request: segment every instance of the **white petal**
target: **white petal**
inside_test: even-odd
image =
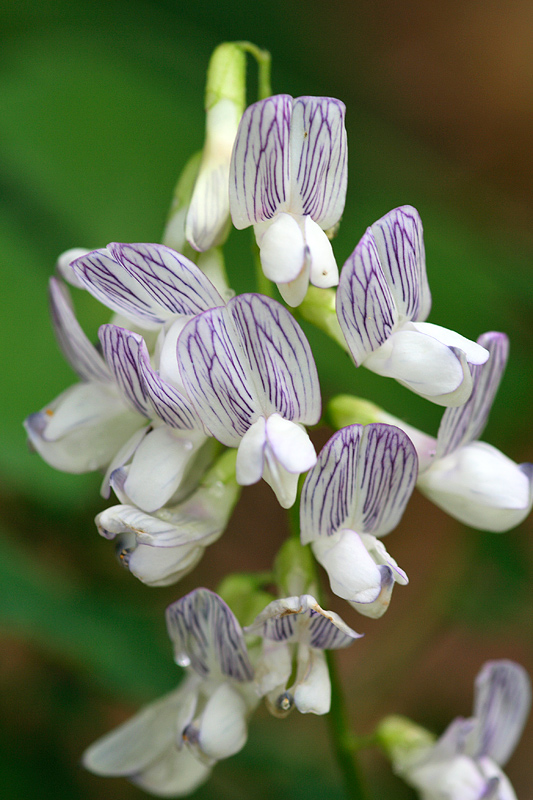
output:
[[[379,566],[381,577],[381,585],[379,593],[375,599],[371,601],[350,600],[350,605],[363,615],[375,619],[379,619],[385,613],[389,606],[395,582],[391,568],[387,566]]]
[[[478,760],[478,765],[482,774],[487,781],[498,779],[496,791],[493,796],[487,796],[489,800],[493,797],[496,800],[518,800],[513,788],[508,779],[495,762],[488,758],[482,758]]]
[[[238,450],[236,465],[236,476],[237,482],[241,485],[250,485],[259,481],[263,475],[264,463],[264,450],[266,442],[266,423],[265,419],[262,415],[256,422],[252,424],[241,440]]]
[[[266,230],[262,229],[258,241],[262,268],[266,277],[276,283],[287,283],[295,280],[301,272],[304,266],[306,257],[306,245],[302,231],[297,221],[290,213],[279,213],[268,224]]]
[[[111,382],[112,378],[109,370],[102,357],[83,331],[76,318],[69,293],[64,284],[55,278],[51,278],[49,285],[50,310],[56,337],[66,359],[82,380],[90,381]]]
[[[80,473],[100,469],[108,464],[122,445],[144,422],[143,418],[134,411],[130,411],[112,389],[97,383],[80,383],[69,388],[44,409],[26,418],[25,427],[32,445],[46,462],[57,469],[72,473]]]
[[[298,676],[294,691],[295,705],[301,713],[312,713],[320,715],[329,713],[331,702],[331,687],[328,668],[324,652],[300,645],[298,649]]]
[[[501,766],[505,765],[514,750],[521,735],[531,707],[531,682],[525,669],[518,664],[507,660],[486,662],[476,679],[475,686],[474,716],[479,723],[472,756],[487,756]]]
[[[474,442],[440,459],[436,460],[430,468],[418,478],[418,488],[435,503],[448,513],[469,526],[483,530],[502,532],[520,524],[530,512],[533,502],[533,495],[530,475],[520,467],[491,445],[481,442]]]
[[[175,728],[181,706],[187,702],[187,696],[194,697],[191,693],[192,685],[189,681],[178,689],[149,705],[116,729],[99,739],[86,750],[83,756],[83,764],[90,771],[100,775],[133,775],[143,770],[162,755],[175,738]]]
[[[342,530],[328,537],[323,537],[312,543],[313,552],[328,574],[332,591],[338,596],[344,599],[357,602],[373,602],[379,594],[381,589],[381,573],[366,549],[359,535],[353,531],[347,530]]]
[[[110,484],[111,475],[117,470],[123,467],[132,457],[138,446],[144,437],[150,431],[150,426],[146,424],[146,419],[145,424],[141,429],[136,431],[120,448],[116,453],[110,462],[101,485],[100,493],[105,499],[109,498],[111,489]]]
[[[183,392],[183,387],[176,354],[178,338],[186,324],[192,317],[186,316],[182,316],[172,323],[169,329],[161,332],[157,342],[155,360],[159,367],[159,372],[162,379],[169,382],[179,390]]]
[[[164,505],[177,490],[192,459],[205,441],[203,434],[193,431],[179,431],[163,426],[152,430],[142,441],[135,452],[124,488],[127,495],[133,503],[145,511],[153,511]]]
[[[403,329],[392,334],[385,343],[367,357],[364,362],[365,366],[380,375],[394,378],[411,390],[441,405],[460,405],[468,399],[472,385],[471,377],[467,364],[463,366],[459,357],[452,349],[432,337],[411,329]],[[468,392],[463,400],[462,394],[458,403],[454,393],[465,385]],[[450,404],[447,398],[453,399]]]
[[[271,414],[266,421],[266,435],[267,441],[275,457],[288,472],[299,474],[310,469],[316,462],[316,452],[306,430],[301,426],[284,418],[278,414]]]
[[[158,547],[141,544],[136,544],[132,551],[126,554],[124,558],[125,563],[132,574],[148,586],[167,586],[176,582],[193,570],[202,558],[205,548],[201,546],[191,545],[184,545],[173,547]]]
[[[437,439],[437,456],[441,457],[474,440],[479,438],[484,428],[507,361],[509,346],[508,338],[505,334],[494,332],[488,332],[479,337],[478,342],[490,352],[490,358],[484,365],[473,366],[471,370],[473,385],[472,392],[466,403],[460,407],[446,410],[442,418]]]
[[[202,751],[210,758],[217,760],[226,758],[240,751],[246,742],[247,736],[247,726],[246,722],[247,708],[242,696],[228,683],[224,681],[215,691],[208,701],[201,718],[199,734],[199,745]]]
[[[292,667],[291,647],[285,642],[279,642],[268,639],[263,639],[263,647],[255,669],[255,682],[259,696],[263,696],[269,693],[275,693],[271,701],[275,704],[278,695],[283,692],[291,675]]]
[[[162,757],[140,773],[130,777],[131,781],[137,786],[154,795],[162,797],[185,797],[193,792],[206,781],[209,776],[211,769],[197,760],[187,749],[178,750],[173,742],[167,749]]]
[[[281,296],[287,305],[291,307],[297,307],[302,303],[307,293],[309,285],[309,260],[305,259],[304,267],[296,279],[288,283],[279,283],[277,286]]]
[[[263,474],[263,478],[268,485],[272,488],[280,504],[284,508],[291,508],[295,501],[297,493],[299,474],[288,472],[278,460],[268,447],[265,451],[265,462]]]
[[[451,330],[435,324],[424,322],[412,322],[413,327],[420,332],[432,337],[449,347],[453,347],[462,350],[465,354],[468,363],[475,365],[482,365],[489,359],[489,351],[481,345]]]
[[[312,284],[320,288],[327,288],[338,285],[339,279],[339,272],[330,241],[322,229],[310,216],[306,216],[304,220],[305,242],[307,250],[307,259],[310,265],[310,280]]]
[[[56,265],[56,269],[60,276],[71,285],[81,289],[85,288],[70,265],[72,261],[86,255],[91,251],[85,248],[71,248],[60,255],[57,260]]]
[[[469,757],[462,755],[457,755],[454,759],[447,761],[430,761],[409,770],[405,777],[408,782],[422,793],[423,800],[481,800],[487,787],[487,783],[474,761]]]
[[[186,238],[197,251],[206,251],[224,240],[229,220],[229,199],[228,192],[230,159],[240,117],[238,106],[229,98],[223,98],[208,110],[206,117],[206,137],[200,169],[197,177],[186,220]]]
[[[382,565],[390,567],[395,581],[402,585],[407,585],[409,581],[406,574],[402,569],[398,567],[397,562],[390,555],[387,551],[382,541],[371,535],[362,533],[360,536],[367,550],[377,565]]]

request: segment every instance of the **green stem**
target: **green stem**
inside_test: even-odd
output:
[[[262,50],[252,43],[247,41],[235,42],[242,50],[251,54],[255,59],[258,65],[258,99],[262,100],[272,95],[271,82],[271,56],[268,51]]]
[[[360,745],[355,743],[359,741],[350,731],[349,721],[333,651],[325,651],[331,683],[331,708],[327,716],[330,734],[337,762],[342,774],[347,798],[351,800],[365,800],[366,796],[354,752]]]

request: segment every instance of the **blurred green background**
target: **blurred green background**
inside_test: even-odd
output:
[[[419,208],[424,224],[434,321],[474,338],[486,330],[505,330],[511,338],[510,363],[484,438],[519,462],[531,459],[533,206],[533,8],[522,0],[505,3],[344,0],[328,7],[318,0],[238,2],[18,0],[0,8],[0,260],[2,275],[3,432],[0,453],[0,572],[1,694],[0,791],[3,798],[138,798],[142,793],[124,781],[97,779],[78,766],[82,749],[144,703],[173,687],[176,677],[162,618],[165,605],[200,584],[213,588],[228,570],[267,568],[284,535],[285,522],[267,486],[246,489],[227,534],[207,552],[199,568],[177,587],[150,590],[117,566],[110,544],[97,536],[92,518],[104,505],[98,494],[99,476],[60,475],[27,451],[21,421],[75,381],[57,348],[48,319],[46,288],[57,254],[73,246],[100,247],[111,241],[159,241],[176,176],[203,139],[203,86],[210,51],[222,40],[248,39],[272,51],[274,92],[333,95],[346,101],[349,142],[349,187],[345,215],[334,249],[341,266],[368,225],[395,206],[409,202]],[[533,671],[532,521],[503,536],[464,530],[417,495],[387,546],[412,579],[408,588],[397,588],[389,613],[379,622],[363,619],[334,599],[331,606],[365,636],[339,659],[354,728],[364,734],[386,712],[405,712],[439,733],[454,715],[470,713],[473,679],[484,659],[509,656]],[[204,800],[343,797],[323,719],[292,716],[281,723],[260,710],[252,722],[249,743],[240,755],[218,766],[211,782],[196,795]],[[325,337],[310,331],[325,397],[344,390],[369,397],[426,431],[435,433],[441,412],[393,384],[356,369]],[[236,290],[252,289],[249,231],[233,232],[227,247],[229,272]],[[377,753],[362,756],[375,798],[413,798]],[[533,730],[532,721],[507,771],[521,800],[533,799],[530,758]],[[107,316],[90,297],[76,293],[79,316],[92,335]],[[250,63],[250,103],[254,100],[255,67]]]

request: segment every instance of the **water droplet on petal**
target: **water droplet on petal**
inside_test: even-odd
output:
[[[175,660],[178,665],[182,667],[186,667],[190,666],[191,662],[191,660],[186,653],[182,653],[177,655]]]

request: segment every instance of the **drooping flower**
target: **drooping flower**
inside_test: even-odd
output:
[[[409,751],[404,756],[399,748],[393,760],[394,766],[406,781],[420,792],[421,800],[518,800],[509,781],[501,769],[507,762],[521,735],[531,705],[531,688],[528,676],[524,669],[514,662],[502,660],[486,663],[476,678],[473,718],[468,719],[458,718],[453,721],[435,745]]]
[[[442,418],[436,442],[420,448],[421,466],[417,487],[437,505],[462,522],[475,528],[497,532],[509,530],[522,522],[533,507],[533,464],[516,464],[494,447],[478,440],[485,428],[492,404],[505,368],[508,354],[508,340],[505,334],[492,332],[481,335],[478,342],[490,352],[490,359],[485,365],[472,367],[473,389],[470,397],[463,407],[446,410]]]
[[[97,516],[95,521],[100,534],[109,539],[117,538],[117,548],[121,562],[141,581],[151,586],[166,586],[179,580],[193,569],[200,560],[206,547],[218,539],[225,529],[240,492],[240,488],[235,480],[235,451],[226,451],[204,475],[195,491],[176,506],[164,507],[149,515],[131,505],[119,505],[108,508]]]
[[[239,127],[232,158],[230,176],[230,206],[233,223],[238,230],[253,225],[260,252],[261,264],[266,277],[276,283],[285,301],[292,306],[298,306],[305,295],[309,281],[318,287],[329,287],[338,284],[338,270],[331,246],[325,232],[338,222],[344,209],[347,180],[347,145],[344,124],[345,106],[341,101],[326,97],[302,97],[294,99],[287,95],[278,95],[254,104],[245,111]]]
[[[51,278],[49,287],[51,315],[57,340],[67,360],[80,377],[81,382],[70,387],[43,409],[29,416],[24,423],[31,444],[46,462],[57,469],[72,473],[80,473],[106,468],[123,445],[147,424],[146,418],[128,403],[122,394],[111,370],[101,355],[88,339],[76,319],[67,289],[58,279]]]
[[[384,411],[372,403],[347,396],[339,396],[330,403],[329,411],[336,426],[344,426],[356,420],[360,422],[377,421],[398,426],[406,432],[415,446],[419,461],[418,487],[422,493],[453,517],[472,527],[493,532],[503,532],[521,523],[529,513],[533,504],[533,465],[526,463],[518,465],[491,445],[478,440],[484,429],[506,364],[508,353],[508,339],[504,333],[491,332],[480,335],[478,341],[490,354],[489,360],[483,365],[472,367],[472,392],[468,401],[461,407],[448,409],[444,412],[436,439]]]
[[[339,323],[356,366],[363,365],[381,375],[393,378],[416,393],[437,404],[447,406],[460,406],[469,398],[472,387],[470,365],[482,365],[489,356],[483,347],[448,329],[425,321],[431,308],[431,297],[427,281],[422,226],[418,212],[410,206],[404,206],[393,210],[369,227],[342,270],[337,293],[337,311]]]
[[[329,712],[331,699],[331,685],[324,650],[344,648],[361,636],[346,625],[335,612],[324,611],[310,594],[276,600],[270,603],[244,631],[248,634],[257,634],[263,638],[262,652],[256,664],[256,686],[260,696],[266,696],[267,707],[277,717],[285,716],[295,705],[301,713],[325,714]],[[296,664],[296,675],[291,682],[294,660]]]
[[[328,573],[332,591],[366,616],[380,617],[389,605],[394,583],[406,584],[408,579],[377,537],[387,534],[398,524],[414,487],[417,475],[417,458],[415,448],[405,433],[396,427],[379,423],[365,426],[353,425],[338,431],[323,448],[314,467],[307,476],[302,492],[300,511],[301,537],[302,544],[311,543],[315,556]]]
[[[147,791],[160,796],[179,797],[189,794],[205,781],[215,763],[236,753],[244,746],[247,736],[247,720],[259,701],[253,689],[253,672],[240,626],[232,612],[219,596],[206,589],[197,589],[169,606],[166,613],[168,634],[173,642],[176,662],[186,668],[186,678],[178,689],[140,711],[136,716],[89,747],[83,757],[84,767],[97,774],[107,776],[124,776]]]
[[[309,345],[302,331],[289,312],[277,302],[261,295],[245,294],[234,298],[224,307],[215,308],[197,316],[186,325],[178,339],[178,360],[184,387],[198,415],[212,435],[226,446],[237,447],[237,481],[242,485],[249,485],[263,478],[271,485],[283,507],[290,507],[295,499],[299,474],[309,469],[316,461],[315,450],[302,424],[318,423],[320,412],[320,395],[317,372]]]

